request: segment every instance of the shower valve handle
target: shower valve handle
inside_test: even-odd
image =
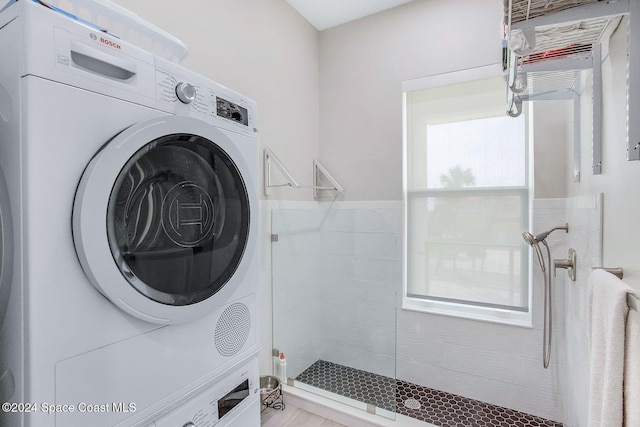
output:
[[[570,279],[575,282],[576,278],[576,253],[574,249],[570,248],[568,252],[568,259],[553,259],[554,278],[555,277],[557,268],[566,269]]]

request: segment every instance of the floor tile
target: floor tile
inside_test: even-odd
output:
[[[510,409],[440,391],[322,360],[318,360],[297,377],[297,381],[381,408],[442,427],[563,427],[560,423]]]

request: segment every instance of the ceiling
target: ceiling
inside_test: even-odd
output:
[[[411,1],[413,0],[288,0],[286,1],[319,31],[370,15]]]

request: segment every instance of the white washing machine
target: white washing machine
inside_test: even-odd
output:
[[[193,425],[198,426],[259,425],[258,332],[258,281],[257,220],[258,152],[256,106],[254,101],[122,40],[43,5],[42,1],[20,0],[0,13],[0,166],[7,189],[2,212],[2,239],[11,238],[1,256],[12,268],[3,266],[2,281],[8,273],[10,286],[0,281],[0,308],[6,306],[0,341],[0,426],[135,426]]]

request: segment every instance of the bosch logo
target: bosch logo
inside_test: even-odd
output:
[[[121,48],[120,44],[117,43],[107,39],[100,37],[99,40],[101,43],[116,49],[121,49]]]

